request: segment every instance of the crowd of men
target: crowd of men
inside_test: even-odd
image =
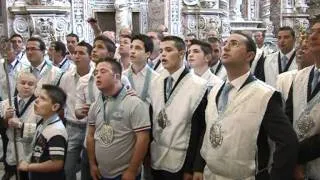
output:
[[[81,171],[81,180],[132,180],[136,179],[155,180],[265,180],[269,179],[276,180],[320,180],[320,52],[320,21],[314,22],[307,33],[298,39],[292,27],[281,27],[277,33],[277,51],[273,51],[264,41],[264,32],[255,32],[251,35],[243,32],[232,32],[228,38],[222,40],[216,33],[210,34],[203,40],[198,40],[195,35],[189,34],[185,39],[156,30],[143,34],[132,35],[130,29],[121,29],[118,42],[113,31],[101,32],[95,21],[88,21],[95,32],[93,45],[79,39],[77,35],[72,33],[66,36],[66,43],[58,41],[51,42],[48,48],[41,39],[34,37],[24,40],[22,36],[14,33],[1,47],[1,54],[3,58],[0,65],[0,101],[1,135],[3,145],[5,173],[1,180],[8,180],[14,175],[23,180],[77,180],[77,171]]]

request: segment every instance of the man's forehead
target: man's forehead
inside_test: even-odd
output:
[[[243,36],[239,34],[232,34],[228,37],[227,42],[230,41],[240,41],[241,42],[246,40],[247,39]]]
[[[86,52],[87,48],[88,47],[82,46],[76,46],[75,50],[78,51],[82,51]]]
[[[194,49],[200,49],[201,51],[201,49],[200,45],[196,44],[192,44],[189,49],[191,50]]]
[[[160,46],[165,47],[171,47],[175,48],[174,44],[176,43],[173,41],[162,41],[160,44]]]
[[[68,35],[67,40],[72,41],[72,40],[76,41],[76,37],[70,36],[69,37]]]
[[[96,69],[112,69],[112,67],[110,63],[106,62],[101,62],[97,65]]]
[[[290,35],[291,37],[291,32],[288,30],[283,30],[278,32],[278,36],[282,36],[281,35],[285,36]]]
[[[38,46],[41,44],[39,42],[35,41],[28,41],[27,44],[27,46]]]
[[[14,37],[10,40],[13,41],[21,41],[22,43],[22,39],[21,38],[16,36],[17,37]]]

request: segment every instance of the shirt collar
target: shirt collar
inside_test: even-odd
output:
[[[16,59],[12,62],[10,64],[12,67],[13,69],[18,61],[19,61],[18,58],[14,58]]]
[[[173,77],[174,82],[176,82],[184,70],[185,69],[185,65],[181,65],[183,66],[181,67],[176,71],[172,74],[171,75],[172,79]]]
[[[49,124],[56,122],[57,119],[58,121],[59,117],[57,113],[56,113],[51,116],[46,120],[44,121],[50,121],[51,123]]]
[[[293,54],[295,50],[295,48],[293,48],[289,53],[285,54],[284,54],[280,51],[281,58],[284,56],[286,56],[289,60]]]
[[[17,97],[17,102],[18,102],[22,99],[25,103],[28,102],[31,97],[32,96],[25,98],[21,98],[18,94]]]
[[[242,86],[245,82],[249,76],[250,75],[250,71],[248,71],[248,72],[241,76],[235,79],[230,82],[228,78],[227,81],[227,82],[231,83],[234,88],[238,91],[239,91]]]
[[[146,76],[148,65],[147,63],[144,68],[135,75],[137,75],[141,73],[142,76]],[[133,72],[132,65],[130,65],[130,66],[130,72],[131,70],[134,75],[135,73]]]
[[[59,66],[63,64],[64,63],[66,63],[64,62],[68,60],[65,56],[64,58],[59,64]]]
[[[35,67],[33,67],[33,69],[35,68],[40,71],[38,72],[41,72],[41,70],[45,63],[45,60],[43,60],[41,64],[39,66]]]
[[[219,59],[216,64],[211,67],[213,70],[216,70],[219,65],[221,62]]]
[[[201,78],[207,79],[213,74],[210,69],[209,67],[207,70],[207,71],[204,72],[201,76]]]
[[[153,62],[153,64],[155,64],[160,60],[161,54],[160,54],[155,58],[153,59],[149,58],[148,60]]]

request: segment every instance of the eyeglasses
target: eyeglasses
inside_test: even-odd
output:
[[[229,41],[230,42],[226,41],[224,42],[224,46],[228,46],[230,48],[236,48],[240,47],[241,43],[240,42],[235,40],[233,40]]]
[[[30,47],[31,48],[26,48],[26,51],[35,51],[42,50],[40,48]]]

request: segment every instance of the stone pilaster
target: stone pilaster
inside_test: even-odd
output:
[[[48,46],[51,40],[59,40],[64,41],[66,33],[70,32],[71,30],[70,15],[71,7],[69,2],[61,1],[34,1],[28,0],[24,3],[20,0],[11,4],[8,8],[8,16],[7,20],[8,28],[8,34],[9,36],[14,33],[22,35],[26,40],[31,36],[37,36],[43,39]]]
[[[175,34],[173,35],[181,36],[182,35],[181,22],[182,21],[181,16],[182,2],[179,0],[168,0],[165,5],[167,21],[165,25],[168,27],[170,35],[171,34]]]
[[[150,0],[148,4],[148,17],[149,15],[148,28],[150,30],[156,30],[159,25],[164,24],[164,18],[165,20],[164,11],[165,11],[164,4],[164,0]]]

